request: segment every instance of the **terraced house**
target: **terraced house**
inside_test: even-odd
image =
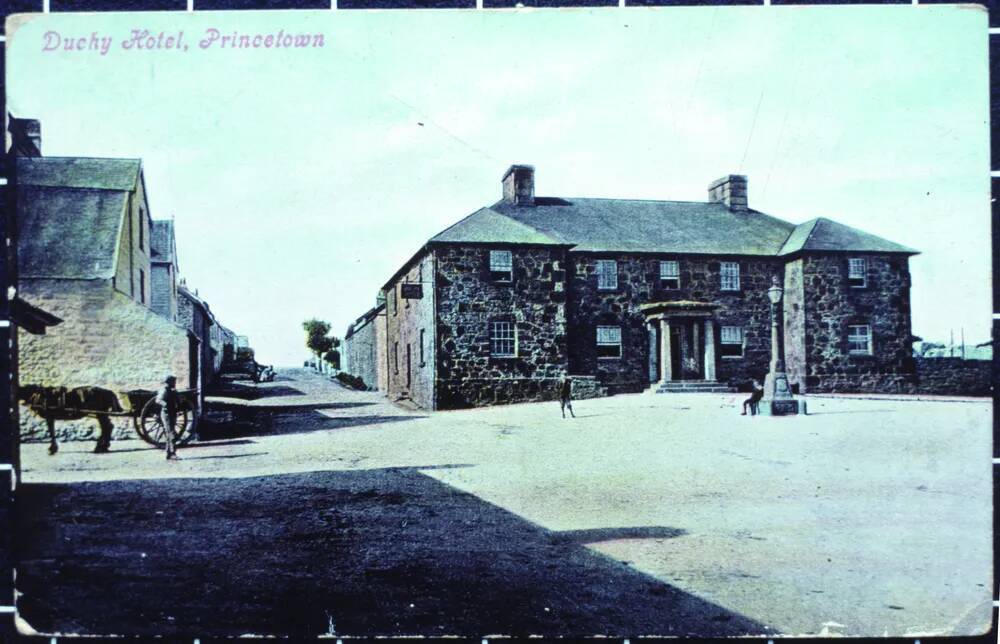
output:
[[[430,239],[381,289],[386,303],[384,369],[390,399],[408,398],[424,408],[441,409],[555,398],[558,380],[565,374],[574,375],[580,396],[635,392],[651,387],[670,392],[682,385],[713,389],[738,387],[767,373],[770,357],[770,306],[766,291],[775,275],[783,284],[783,345],[790,382],[801,392],[848,391],[887,392],[906,391],[912,383],[909,257],[917,251],[824,218],[796,225],[749,208],[746,177],[732,174],[710,184],[706,202],[535,197],[533,167],[515,164],[503,175],[503,199],[477,211]]]

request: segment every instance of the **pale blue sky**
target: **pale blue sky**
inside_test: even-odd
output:
[[[263,362],[298,364],[305,356],[300,320],[314,316],[330,320],[337,335],[374,303],[378,287],[433,234],[500,196],[500,176],[511,163],[534,164],[540,195],[705,200],[708,182],[727,173],[748,174],[750,207],[795,222],[826,216],[923,251],[911,261],[914,333],[941,341],[964,326],[969,342],[988,340],[990,315],[988,73],[986,12],[975,7],[908,6],[780,7],[488,11],[66,14],[40,16],[19,27],[9,42],[9,109],[17,116],[41,119],[45,155],[142,157],[153,218],[175,217],[181,274],[206,298],[223,323],[250,338]],[[200,50],[195,43],[208,27],[253,34],[279,30],[323,33],[324,49]],[[185,32],[189,51],[123,51],[120,44],[132,28]],[[109,53],[40,51],[47,30],[75,36],[110,35],[115,41]]]

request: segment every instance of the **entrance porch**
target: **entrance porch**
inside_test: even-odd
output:
[[[648,303],[639,308],[646,318],[649,341],[649,382],[658,392],[677,391],[728,391],[728,387],[719,383],[716,378],[717,357],[714,315],[719,306],[709,303],[686,301]]]

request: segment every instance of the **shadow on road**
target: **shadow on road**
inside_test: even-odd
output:
[[[239,399],[244,400],[255,400],[263,398],[304,395],[303,391],[290,386],[268,383],[257,385],[246,384],[230,381],[220,381],[205,394],[209,396],[213,396]]]
[[[635,636],[639,634],[725,636],[767,632],[763,625],[682,591],[582,546],[582,542],[612,538],[672,538],[684,530],[663,527],[615,528],[555,533],[409,467],[227,479],[180,479],[24,485],[17,491],[15,551],[20,615],[41,632],[208,637],[248,633],[305,636],[329,633],[340,635],[461,635],[510,634]]]

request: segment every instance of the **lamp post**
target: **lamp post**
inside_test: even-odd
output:
[[[771,338],[772,350],[770,370],[765,381],[765,394],[770,399],[769,406],[771,415],[797,414],[799,410],[799,405],[792,395],[785,370],[781,341],[778,313],[784,291],[777,276],[773,276],[771,286],[766,292],[771,305]]]

